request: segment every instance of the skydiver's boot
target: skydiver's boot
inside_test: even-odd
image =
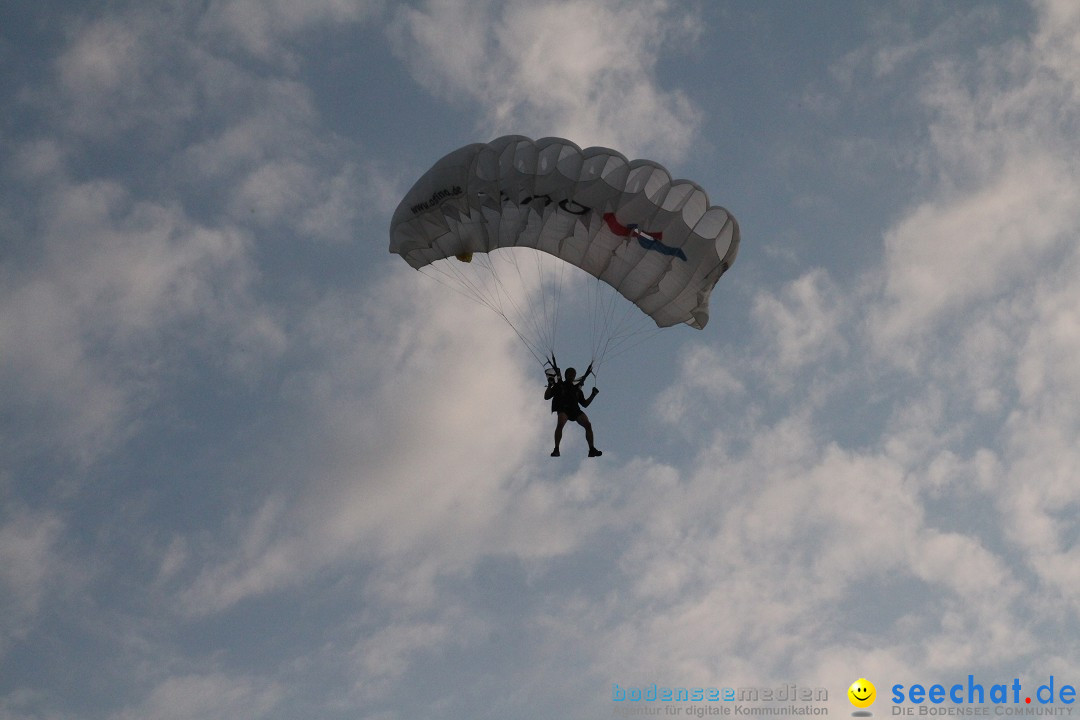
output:
[[[599,450],[594,447],[589,449],[588,457],[600,457],[603,453]]]
[[[558,447],[555,447],[551,453],[551,457],[560,457],[560,451]]]

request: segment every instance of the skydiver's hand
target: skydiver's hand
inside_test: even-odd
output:
[[[598,388],[594,387],[592,390],[590,398],[591,397],[595,397],[599,392]]]

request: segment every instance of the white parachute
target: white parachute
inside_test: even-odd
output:
[[[468,145],[445,156],[417,181],[395,210],[390,229],[390,249],[415,268],[437,277],[503,316],[542,365],[555,354],[560,310],[568,301],[576,314],[591,314],[593,366],[644,330],[683,324],[701,330],[709,320],[709,293],[737,256],[740,232],[735,218],[724,208],[710,205],[706,193],[694,182],[673,179],[661,165],[648,160],[629,160],[615,150],[599,147],[583,149],[563,138],[532,139],[506,135],[491,142]]]

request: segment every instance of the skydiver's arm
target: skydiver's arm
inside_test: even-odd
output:
[[[580,404],[584,407],[588,407],[596,396],[599,391],[595,386],[592,390],[590,395],[586,398],[579,388],[579,400]]]

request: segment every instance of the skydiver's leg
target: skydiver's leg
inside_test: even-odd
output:
[[[577,418],[577,422],[585,428],[585,434],[589,450],[589,457],[597,457],[602,455],[602,451],[598,450],[595,446],[594,441],[594,432],[590,420],[584,412]]]
[[[560,411],[557,416],[557,423],[554,434],[554,449],[551,454],[552,457],[559,457],[561,453],[559,449],[562,437],[563,428],[567,420],[567,415]]]

